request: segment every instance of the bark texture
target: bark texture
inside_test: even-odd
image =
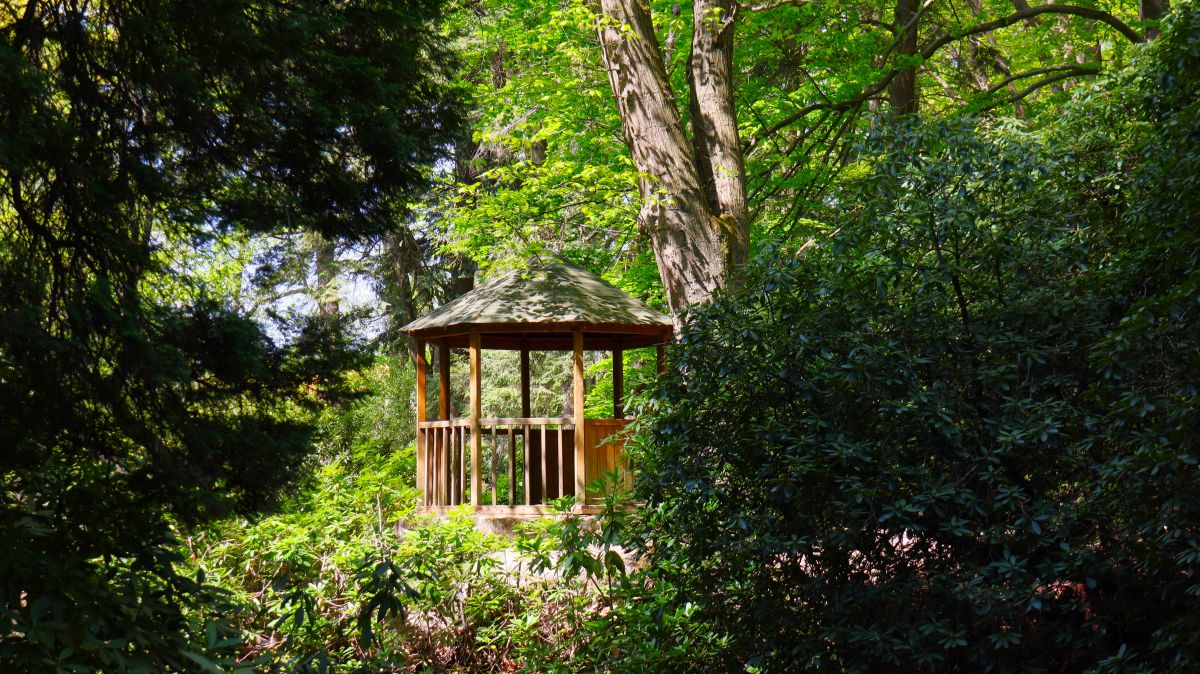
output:
[[[338,275],[336,246],[334,240],[321,236],[315,245],[314,258],[316,283],[315,294],[318,305],[318,312],[323,317],[336,317],[340,311],[340,305],[338,295]]]
[[[686,134],[667,75],[649,9],[643,0],[600,0],[592,6],[598,15],[598,33],[603,59],[622,121],[624,137],[634,164],[641,177],[639,188],[643,202],[639,215],[639,226],[650,238],[673,315],[679,320],[687,306],[707,301],[724,282],[731,269],[730,246],[726,243],[729,226],[710,206],[693,151]],[[718,81],[721,56],[710,61],[702,58],[700,78],[713,85]],[[732,109],[732,87],[726,75],[723,94],[715,86],[713,94],[729,96],[730,117]],[[713,97],[706,94],[696,105],[707,105]],[[712,113],[713,123],[720,123],[721,113]],[[713,45],[720,52],[719,35]],[[706,69],[715,68],[716,75]]]
[[[732,0],[697,0],[694,4],[693,38],[689,66],[690,107],[694,155],[709,209],[720,221],[725,249],[726,270],[736,269],[747,261],[749,246],[749,213],[747,205],[745,171],[737,124],[733,95],[733,53],[738,4]]]
[[[897,0],[894,16],[894,23],[898,39],[896,51],[902,58],[917,54],[918,22],[917,14],[920,9],[920,0]],[[916,72],[916,66],[910,66],[899,70],[891,82],[889,92],[894,112],[898,114],[912,114],[918,111]]]
[[[1139,18],[1142,20],[1155,20],[1163,18],[1169,9],[1169,0],[1139,0]],[[1160,31],[1156,28],[1148,28],[1145,32],[1146,39],[1155,39],[1160,36]]]

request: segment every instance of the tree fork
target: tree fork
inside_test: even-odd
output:
[[[643,203],[639,215],[639,226],[649,235],[673,315],[677,323],[688,306],[707,301],[725,281],[741,246],[727,246],[727,232],[734,231],[722,224],[719,213],[711,210],[691,142],[687,139],[662,58],[648,7],[643,0],[598,0],[590,5],[597,16],[597,30],[603,60],[618,107],[626,143],[640,176],[639,189]],[[718,95],[733,96],[728,79]],[[711,104],[702,99],[698,105],[706,107]],[[744,211],[744,179],[741,186]]]

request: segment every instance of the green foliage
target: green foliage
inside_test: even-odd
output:
[[[1115,93],[1084,98],[1044,143],[1012,127],[964,123],[882,128],[878,141],[862,149],[871,171],[838,196],[837,234],[800,253],[786,246],[767,251],[751,271],[743,289],[694,312],[648,413],[639,451],[639,496],[648,501],[656,563],[731,643],[728,665],[768,670],[1188,671],[1197,667],[1196,521],[1197,363],[1196,146],[1200,125],[1196,110],[1197,10],[1182,5],[1167,36],[1110,83]],[[1094,120],[1116,117],[1120,124],[1096,128]]]
[[[388,644],[377,644],[370,652],[362,642],[354,614],[359,597],[357,576],[360,566],[380,549],[396,544],[399,523],[411,520],[414,497],[411,485],[412,449],[375,455],[365,463],[345,459],[322,464],[309,488],[295,499],[286,512],[253,522],[234,520],[189,538],[188,544],[207,578],[225,588],[247,609],[242,612],[241,659],[262,670],[317,671],[321,662],[337,662],[343,667],[357,667],[370,659],[385,663],[393,658]]]
[[[6,2],[0,9],[0,309],[0,533],[7,542],[0,556],[0,669],[16,671],[210,671],[231,665],[226,597],[206,582],[182,572],[177,540],[197,524],[274,505],[311,449],[315,410],[344,393],[340,373],[359,359],[357,348],[331,320],[280,325],[278,341],[236,309],[228,290],[240,286],[240,264],[193,267],[199,251],[238,247],[247,233],[293,228],[358,237],[380,232],[398,202],[423,182],[423,172],[455,130],[454,96],[439,80],[448,61],[431,28],[439,3],[162,3]]]
[[[528,556],[532,570],[557,574],[557,592],[562,598],[556,618],[560,629],[548,645],[540,649],[534,644],[521,650],[533,670],[562,672],[591,671],[622,672],[675,671],[715,668],[728,645],[697,612],[697,605],[680,598],[679,588],[669,582],[659,567],[645,564],[646,552],[651,546],[646,537],[646,523],[632,506],[627,493],[610,487],[622,483],[618,475],[609,473],[592,488],[604,496],[600,513],[587,518],[565,512],[574,505],[574,497],[565,497],[557,503],[563,515],[526,524],[516,546]]]

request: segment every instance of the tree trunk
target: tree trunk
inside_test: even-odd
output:
[[[1139,18],[1142,20],[1155,20],[1163,18],[1166,14],[1169,8],[1169,0],[1139,0]],[[1145,33],[1146,39],[1151,40],[1159,37],[1160,31],[1156,28],[1148,28]]]
[[[421,261],[422,252],[410,230],[407,227],[386,237],[388,275],[386,283],[392,303],[395,307],[395,321],[397,325],[403,325],[416,319],[423,303],[416,283],[421,272]]]
[[[332,239],[321,236],[317,240],[315,246],[315,270],[316,282],[315,293],[319,315],[323,317],[335,317],[339,314],[340,308],[337,283],[336,245]]]
[[[991,56],[984,56],[986,50],[979,35],[973,35],[968,38],[968,46],[970,57],[970,70],[980,91],[988,91],[990,87],[989,64],[1004,77],[1012,76],[1012,71],[1007,59],[1001,52],[994,32],[988,32],[986,37]],[[976,21],[982,21],[983,9],[982,0],[968,0],[969,7]],[[1027,117],[1027,112],[1023,101],[1015,101],[1014,106],[1014,115],[1021,120]],[[1015,82],[1011,82],[1006,85],[1007,91],[1014,97],[1019,93]]]
[[[916,14],[920,9],[920,0],[897,0],[894,18],[894,23],[898,39],[897,52],[902,58],[916,54],[918,34]],[[893,111],[897,114],[908,114],[917,113],[919,106],[917,93],[916,66],[909,66],[900,71],[890,83],[890,94]]]
[[[640,176],[639,187],[643,203],[639,215],[639,227],[650,237],[669,303],[677,322],[688,306],[709,300],[731,271],[729,251],[737,248],[727,245],[729,226],[711,211],[692,149],[686,136],[670,85],[648,7],[643,0],[601,0],[593,7],[598,14],[598,33],[603,61],[607,69],[633,163]],[[728,78],[713,87],[714,95],[733,99]],[[707,62],[698,66],[702,78],[709,78]],[[711,95],[697,101],[700,106],[711,105]],[[700,2],[694,10],[699,14],[707,3]],[[716,119],[721,115],[705,110]]]
[[[697,167],[710,212],[719,220],[722,227],[726,271],[740,268],[747,261],[749,246],[749,214],[747,206],[745,171],[733,99],[733,53],[737,3],[732,0],[696,0],[694,7],[694,30],[689,66],[690,105],[693,149]]]

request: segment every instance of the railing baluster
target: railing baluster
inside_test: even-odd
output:
[[[523,466],[524,480],[523,484],[525,505],[531,505],[531,471],[530,460],[531,456],[530,447],[530,428],[529,424],[523,424]]]
[[[548,447],[547,442],[547,424],[541,425],[541,434],[540,463],[541,472],[540,489],[541,503],[546,503],[547,499],[549,486],[547,472]]]
[[[514,427],[510,425],[508,428],[508,472],[509,482],[507,505],[515,505],[515,480],[516,482],[515,460],[516,456],[515,451],[515,438]]]
[[[498,489],[496,463],[497,459],[497,430],[495,426],[491,426],[491,442],[489,454],[490,474],[492,490],[492,505],[497,505],[497,493]]]
[[[566,470],[563,428],[561,423],[558,428],[558,490],[557,497],[563,497],[565,488],[564,483],[565,468]]]

